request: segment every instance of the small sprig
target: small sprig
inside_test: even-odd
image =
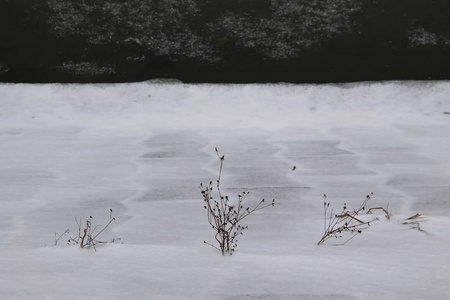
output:
[[[54,233],[55,237],[55,243],[54,245],[56,246],[59,240],[65,235],[71,232],[70,231],[69,229],[66,229],[63,233],[58,236],[58,233],[56,232]]]
[[[347,207],[346,203],[344,203],[342,211],[338,214],[334,214],[332,208],[330,213],[327,212],[330,206],[330,202],[327,202],[326,195],[324,195],[324,235],[317,244],[320,245],[330,238],[341,238],[343,232],[348,232],[352,235],[341,245],[347,244],[346,243],[362,232],[362,230],[368,226],[370,226],[371,222],[380,220],[377,216],[369,221],[362,220],[359,216],[360,211],[365,211],[367,204],[373,194],[373,192],[367,196],[358,209],[350,211]],[[369,208],[369,212],[373,211]]]
[[[98,240],[98,237],[110,226],[112,222],[116,220],[113,216],[113,211],[114,210],[110,209],[109,222],[104,226],[100,225],[92,226],[93,217],[91,216],[84,222],[84,226],[82,226],[84,220],[76,218],[75,219],[78,229],[78,235],[74,237],[68,238],[68,244],[75,244],[79,245],[81,249],[88,248],[92,248],[96,251],[96,245],[106,243],[108,242]],[[100,231],[99,228],[103,228]]]

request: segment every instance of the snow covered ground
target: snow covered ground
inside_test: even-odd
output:
[[[144,82],[112,85],[42,85],[0,84],[0,262],[0,299],[185,299],[238,300],[271,299],[284,300],[399,299],[450,299],[450,293],[450,133],[450,82],[394,82],[335,85],[194,85]],[[207,222],[199,185],[217,179],[219,163],[214,147],[226,156],[221,185],[230,197],[249,190],[248,204],[257,203],[261,198],[276,199],[276,206],[256,212],[244,221],[249,227],[232,256],[224,256],[202,241],[214,242],[214,233]],[[345,204],[355,208],[373,191],[369,207],[386,206],[394,213],[390,221],[383,217],[342,247],[335,245],[344,241],[332,239],[320,246],[316,245],[323,234],[323,193],[337,211]],[[54,233],[70,229],[72,235],[78,230],[75,219],[93,216],[93,223],[106,225],[111,208],[117,220],[102,234],[104,239],[121,238],[120,242],[99,246],[96,251],[66,245],[64,236],[55,247]],[[403,222],[416,213],[423,214],[420,230]]]

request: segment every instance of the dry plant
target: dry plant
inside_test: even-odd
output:
[[[64,236],[65,236],[65,235],[70,233],[70,231],[71,230],[67,229],[61,234],[59,236],[57,232],[54,233],[55,237],[55,243],[54,245],[56,246],[59,240]]]
[[[406,219],[403,223],[405,225],[407,225],[411,227],[411,229],[416,229],[422,232],[427,233],[424,229],[421,228],[421,223],[425,221],[426,221],[424,216],[418,213],[416,213],[416,214]]]
[[[389,209],[389,203],[386,208],[382,207],[378,207],[370,208],[367,212],[367,214],[371,214],[372,212],[376,210],[380,210],[384,212],[385,214],[386,220],[387,218],[390,222],[391,216],[392,218],[392,213]]]
[[[213,195],[213,182],[211,181],[207,187],[200,184],[201,193],[205,203],[204,207],[207,211],[208,222],[216,233],[215,238],[219,246],[217,247],[205,241],[203,242],[219,250],[224,255],[228,252],[231,256],[237,246],[237,237],[243,234],[243,231],[249,227],[247,226],[242,226],[241,221],[252,213],[275,204],[275,200],[268,204],[267,204],[263,198],[254,208],[246,207],[244,208],[243,202],[249,194],[249,192],[244,192],[238,195],[238,199],[233,204],[230,200],[228,196],[223,196],[222,194],[220,185],[224,160],[224,156],[221,156],[216,147],[215,149],[216,153],[220,160],[220,165],[218,177],[216,184],[217,192],[217,200]]]
[[[369,226],[374,221],[379,220],[378,217],[371,219],[370,221],[364,220],[358,215],[363,211],[365,211],[367,203],[371,198],[372,193],[367,196],[358,209],[348,210],[345,202],[342,211],[338,214],[334,214],[333,208],[328,214],[330,203],[326,201],[326,195],[324,195],[324,235],[317,244],[320,245],[330,238],[342,238],[344,233],[349,233],[350,237],[341,245],[343,245],[352,239],[357,235],[363,231],[361,230]],[[369,209],[370,211],[374,209]],[[391,215],[387,213],[390,216]]]
[[[82,219],[75,218],[76,224],[77,222],[78,232],[77,236],[69,238],[67,242],[70,245],[79,245],[83,249],[88,248],[92,248],[96,251],[96,245],[101,244],[107,243],[106,241],[102,241],[98,239],[100,235],[108,228],[115,219],[113,216],[113,211],[114,210],[110,209],[109,222],[105,226],[101,225],[93,225],[92,222],[93,218],[91,215],[84,223]],[[59,237],[55,231],[55,245],[57,245],[58,241],[65,235],[70,233],[70,229],[66,229]],[[120,238],[110,240],[113,242],[120,241]]]

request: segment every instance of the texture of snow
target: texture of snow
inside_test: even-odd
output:
[[[0,84],[0,259],[0,299],[191,299],[234,300],[275,299],[279,300],[404,299],[450,299],[449,213],[450,209],[450,82],[388,82],[335,85],[190,85],[179,83],[140,83],[109,85],[48,85]],[[224,256],[202,241],[214,242],[214,233],[207,222],[199,186],[217,178],[219,163],[214,147],[226,156],[221,187],[232,198],[242,191],[249,191],[248,204],[257,203],[261,198],[276,199],[276,206],[255,213],[244,221],[249,227],[232,256]],[[356,208],[370,192],[374,193],[370,206],[388,206],[393,213],[390,222],[383,217],[344,246],[335,246],[340,240],[331,240],[321,246],[316,245],[323,234],[323,193],[337,212],[344,204]],[[62,240],[54,247],[54,232],[77,231],[75,219],[92,216],[95,224],[107,224],[110,208],[117,219],[103,235],[105,240],[121,237],[121,242],[99,246],[96,251],[66,245]],[[407,218],[417,213],[424,215],[419,229],[413,224],[403,224]]]

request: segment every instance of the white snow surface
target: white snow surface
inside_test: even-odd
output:
[[[149,82],[122,84],[0,84],[0,262],[0,299],[158,299],[243,300],[266,299],[288,300],[395,299],[450,299],[450,81],[424,82],[411,81],[316,85],[266,84],[232,85],[166,83]],[[225,256],[202,241],[214,243],[214,232],[208,223],[198,184],[217,180],[219,165],[214,146],[225,156],[221,187],[233,200],[242,190],[251,192],[246,202],[251,206],[263,198],[276,201],[276,205],[254,213],[242,222],[249,226],[232,256]],[[356,208],[371,191],[370,207],[388,206],[393,214],[390,221],[380,214],[380,219],[342,247],[343,239],[333,239],[319,246],[324,228],[323,193],[337,212],[344,205]],[[78,231],[75,219],[93,216],[93,223],[106,225],[111,208],[117,220],[102,234],[104,239],[121,238],[120,242],[98,246],[97,251],[66,245],[64,236],[55,246],[54,234],[70,229],[72,235]],[[417,213],[422,215],[420,230],[403,222]]]

